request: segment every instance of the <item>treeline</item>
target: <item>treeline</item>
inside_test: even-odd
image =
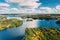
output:
[[[24,18],[28,18],[39,19],[48,19],[46,20],[51,19],[56,19],[60,20],[60,16],[50,15],[24,15],[20,17]]]

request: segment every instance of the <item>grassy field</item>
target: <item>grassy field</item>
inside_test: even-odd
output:
[[[16,19],[8,19],[5,17],[0,17],[1,21],[0,19],[0,30],[2,30],[13,27],[18,27],[22,25],[24,23],[20,20]]]
[[[48,28],[44,27],[46,28],[26,28],[26,33],[24,38],[22,39],[25,40],[60,40],[60,29],[52,28]]]

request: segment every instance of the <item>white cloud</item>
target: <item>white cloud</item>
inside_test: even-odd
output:
[[[57,4],[56,9],[60,10],[60,5],[58,5]]]
[[[10,11],[13,12],[18,12],[20,11],[16,8],[11,8]]]
[[[12,8],[7,8],[3,7],[0,9],[0,13],[4,14],[7,13],[40,13],[40,10],[28,9],[26,9],[22,10],[24,9]]]
[[[54,13],[56,12],[52,9],[54,8],[46,7],[41,7],[40,9],[42,13]]]
[[[16,3],[20,5],[21,6],[26,6],[32,8],[36,8],[40,5],[42,4],[40,2],[39,4],[35,2],[39,0],[6,0],[6,2],[11,3]]]
[[[19,4],[22,8],[9,8],[10,5],[5,3],[4,5],[4,3],[0,3],[0,13],[38,13],[42,14],[42,13],[46,14],[49,13],[47,14],[54,13],[60,13],[60,5],[58,5],[54,8],[46,7],[40,7],[40,9],[38,10],[34,9],[36,8],[40,5],[42,5],[40,4],[42,3],[38,4],[35,2],[39,0],[6,0],[6,2],[11,3],[15,3]],[[23,7],[24,7],[24,8],[23,9]],[[26,9],[26,7],[27,7],[27,8]],[[29,7],[29,8],[28,9],[28,7]]]
[[[20,13],[18,12],[23,13],[37,13],[38,11],[34,8],[38,8],[39,5],[40,7],[41,3],[37,4],[39,3],[36,2],[40,0],[6,0],[6,2],[11,3],[15,3],[16,5],[16,3],[22,8],[16,9],[18,8],[11,8],[10,12],[17,12]]]
[[[1,8],[0,10],[0,14],[9,12],[9,9],[7,8]]]
[[[20,12],[17,8],[13,8],[3,7],[0,9],[0,13],[4,14],[7,13],[19,13]]]
[[[6,3],[0,3],[0,7],[9,7],[10,5]]]
[[[39,14],[37,13],[43,14],[41,13],[46,14],[48,13],[49,14],[55,13],[53,14],[58,13],[56,14],[60,13],[60,10],[59,13],[57,8],[55,8],[43,7],[40,8],[40,10],[30,9],[24,9],[12,8],[3,7],[0,9],[0,13],[35,13]]]
[[[59,14],[60,12],[60,5],[57,5],[56,8],[56,10]]]

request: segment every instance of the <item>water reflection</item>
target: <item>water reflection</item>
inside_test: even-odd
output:
[[[23,19],[23,25],[19,27],[15,28],[17,27],[11,28],[9,28],[5,30],[1,31],[0,32],[0,38],[1,40],[5,40],[6,38],[6,40],[10,39],[13,40],[10,38],[13,38],[20,37],[20,38],[25,35],[26,23],[26,19]],[[20,17],[19,18],[20,20]],[[17,19],[18,19],[18,18],[17,17]],[[17,39],[16,38],[16,40],[17,40]]]
[[[21,17],[8,17],[9,20],[10,18],[16,18],[20,20],[23,20],[23,25],[19,27],[17,27],[18,28],[14,27],[14,28],[9,28],[10,29],[4,30],[4,31],[0,31],[0,40],[5,40],[5,39],[8,40],[8,39],[11,39],[12,40],[14,39],[14,40],[17,40],[17,38],[20,38],[18,40],[21,40],[21,37],[25,35],[25,30],[27,26],[28,28],[39,28],[39,27],[45,27],[45,26],[48,26],[48,27],[55,27],[55,28],[60,28],[60,25],[58,25],[56,24],[56,20],[33,20],[33,21],[28,21],[28,22],[26,21],[27,19],[22,19]],[[10,38],[13,38],[13,39]],[[17,38],[16,37],[17,37]],[[7,38],[8,38],[8,39]],[[16,38],[16,39],[15,38]]]
[[[60,25],[56,24],[56,21],[58,21],[53,19],[51,20],[41,20],[37,22],[37,27],[51,27],[56,28],[60,28]]]
[[[37,24],[38,20],[32,20],[34,21],[30,21],[26,23],[28,28],[37,28]]]

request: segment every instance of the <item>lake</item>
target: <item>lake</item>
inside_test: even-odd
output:
[[[38,20],[38,19],[30,21],[25,21],[28,19],[23,19],[20,17],[8,17],[8,19],[12,18],[16,18],[23,21],[23,25],[21,26],[16,28],[16,27],[13,28],[9,28],[5,30],[1,31],[0,32],[0,40],[21,40],[24,36],[25,35],[25,31],[26,27],[30,28],[34,28],[47,27],[60,28],[60,24],[56,24],[56,21],[58,21],[53,19],[51,20],[43,20],[45,19],[41,20]]]

